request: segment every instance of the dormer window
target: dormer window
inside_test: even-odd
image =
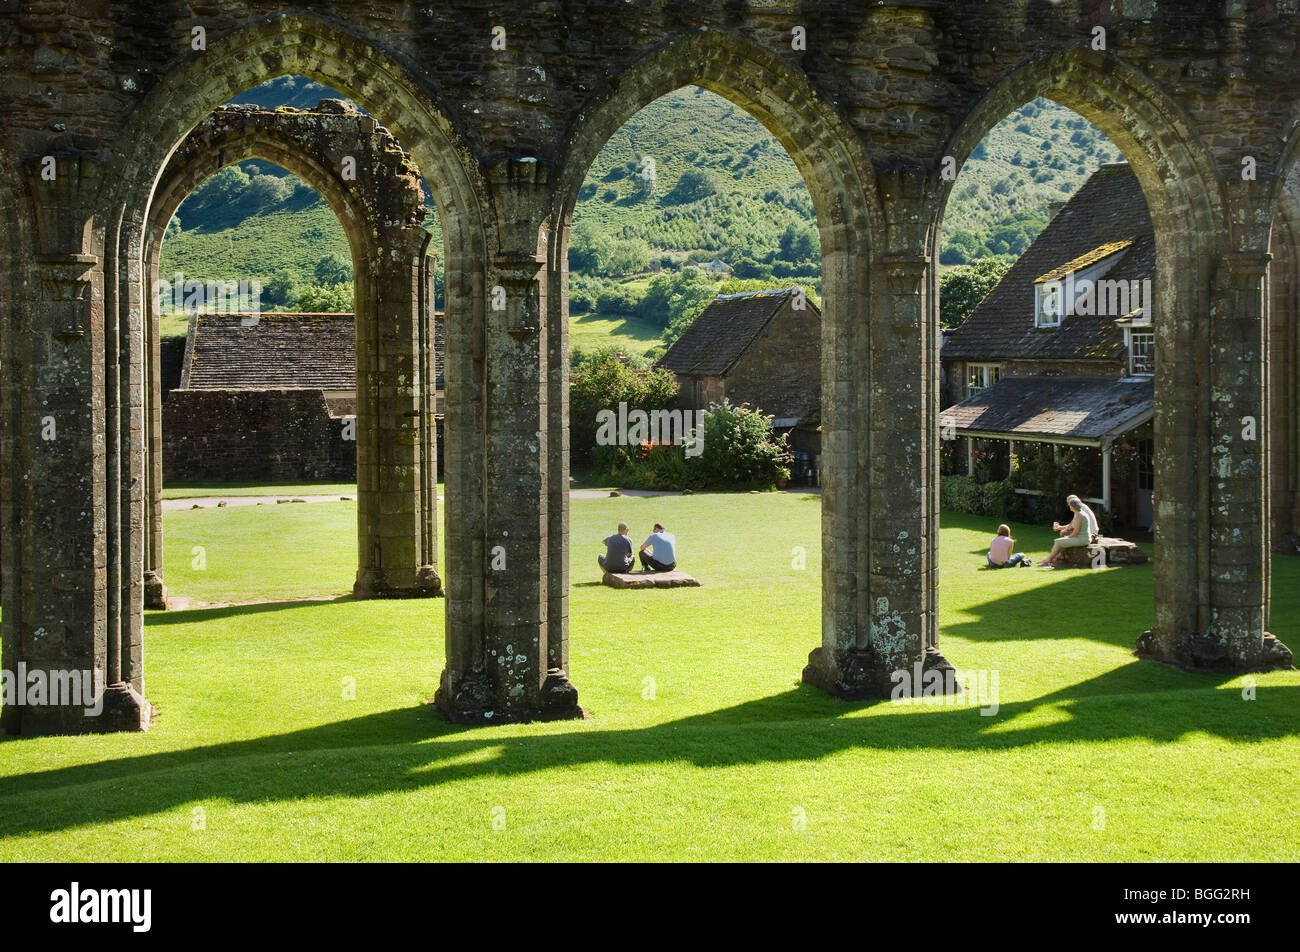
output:
[[[1059,282],[1051,281],[1036,286],[1035,316],[1035,327],[1055,327],[1060,324],[1062,313],[1062,289]]]
[[[1101,245],[1042,275],[1034,282],[1035,294],[1035,328],[1057,328],[1064,318],[1075,315],[1104,315],[1115,307],[1112,301],[1119,298],[1118,292],[1123,291],[1119,312],[1111,315],[1117,317],[1129,309],[1129,287],[1127,282],[1110,282],[1118,286],[1112,288],[1107,284],[1101,303],[1098,302],[1099,282],[1121,259],[1133,242],[1130,239]]]

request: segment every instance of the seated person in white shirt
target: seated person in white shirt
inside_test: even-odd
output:
[[[674,570],[676,566],[675,535],[665,531],[661,524],[655,523],[653,532],[640,547],[639,556],[644,570],[650,572],[665,572]],[[647,549],[651,549],[651,554],[647,554]]]

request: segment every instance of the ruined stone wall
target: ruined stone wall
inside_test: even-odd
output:
[[[356,478],[356,438],[345,439],[344,418],[330,416],[322,390],[308,388],[265,390],[173,390],[163,406],[163,462],[165,482],[286,482],[316,480],[350,481]]]

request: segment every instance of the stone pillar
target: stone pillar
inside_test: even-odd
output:
[[[1296,243],[1290,214],[1280,212],[1273,233],[1268,291],[1269,366],[1269,432],[1271,544],[1273,553],[1296,554],[1300,551],[1300,325],[1300,301],[1298,297]]]
[[[158,255],[161,243],[160,239],[148,241],[150,256],[143,273],[148,283],[143,289],[145,310],[143,323],[146,390],[148,394],[145,422],[146,453],[144,503],[145,533],[144,556],[144,608],[152,610],[167,610],[167,593],[163,578],[164,544],[162,497],[163,484],[162,393],[158,301],[154,283],[158,278]]]
[[[550,668],[548,646],[550,520],[548,511],[550,422],[547,327],[541,304],[548,299],[546,285],[547,254],[542,237],[548,170],[536,161],[504,160],[488,172],[498,219],[497,248],[487,271],[484,349],[486,395],[483,476],[484,525],[483,578],[484,597],[481,669],[453,671],[451,657],[436,702],[451,719],[471,723],[581,717],[576,691],[562,668]]]
[[[437,578],[438,548],[437,472],[438,468],[437,443],[437,378],[436,355],[434,255],[428,251],[430,235],[426,235],[420,256],[419,307],[420,452],[421,484],[419,510],[421,515],[420,538],[420,576],[427,578]]]
[[[377,252],[366,264],[364,279],[358,274],[357,351],[357,437],[359,570],[353,592],[357,598],[431,596],[441,595],[441,582],[434,564],[427,561],[425,505],[428,498],[421,466],[425,379],[421,375],[423,341],[426,337],[421,275],[426,235],[418,228],[405,228],[390,236],[381,236]]]
[[[836,505],[853,505],[858,529],[855,568],[833,582],[855,586],[856,623],[851,640],[824,632],[823,646],[812,653],[803,680],[844,699],[888,697],[899,682],[919,692],[922,672],[952,670],[937,650],[937,621],[933,591],[936,580],[937,514],[933,482],[937,477],[938,427],[937,414],[937,302],[931,300],[931,260],[925,252],[928,227],[933,220],[920,179],[903,174],[880,180],[890,209],[892,243],[899,250],[874,259],[871,275],[871,311],[848,373],[865,365],[868,384],[854,400],[853,453],[837,452],[833,480],[857,491],[837,491]],[[954,689],[951,678],[942,678],[946,689]]]
[[[548,668],[567,673],[569,668],[569,595],[570,573],[569,543],[570,517],[570,455],[569,401],[568,284],[567,238],[570,222],[565,222],[563,229],[554,229],[547,247],[546,304],[547,427],[548,503]],[[561,230],[566,239],[560,241]]]
[[[29,185],[36,214],[36,259],[39,282],[32,290],[29,362],[9,369],[5,376],[10,405],[25,408],[10,448],[18,465],[26,467],[27,487],[16,505],[21,599],[5,606],[5,669],[15,677],[19,703],[6,705],[1,716],[5,731],[26,734],[73,733],[148,728],[154,710],[124,678],[132,676],[128,625],[110,624],[109,587],[118,586],[123,565],[119,525],[110,534],[107,517],[108,476],[104,274],[102,234],[96,234],[92,215],[101,169],[89,155],[63,154],[44,158],[30,169]],[[114,600],[121,611],[119,587]],[[121,412],[114,396],[112,412]]]
[[[1291,667],[1291,652],[1265,630],[1268,566],[1266,363],[1267,352],[1264,297],[1268,255],[1236,253],[1225,255],[1216,268],[1209,318],[1209,367],[1203,385],[1208,388],[1208,445],[1202,477],[1208,506],[1200,511],[1205,525],[1179,525],[1201,537],[1204,599],[1194,629],[1157,626],[1138,640],[1137,655],[1195,670],[1234,672]]]

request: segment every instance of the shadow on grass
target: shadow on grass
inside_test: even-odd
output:
[[[147,612],[145,618],[146,629],[177,624],[189,624],[288,609],[338,604],[357,601],[351,593],[333,596],[311,597],[260,602]]]
[[[1300,686],[1259,687],[1254,701],[1244,702],[1236,691],[1215,690],[1227,679],[1188,675],[1147,662],[1136,662],[1030,701],[1004,704],[995,716],[982,716],[975,704],[844,704],[805,686],[727,708],[639,728],[600,731],[598,724],[559,723],[530,736],[511,736],[493,728],[468,729],[448,725],[430,706],[398,709],[273,736],[73,766],[0,779],[0,837],[53,831],[156,814],[197,801],[216,800],[245,803],[327,797],[361,797],[414,790],[487,776],[499,778],[561,768],[607,764],[615,767],[687,762],[706,769],[770,763],[813,762],[850,749],[989,752],[1046,744],[1101,743],[1138,737],[1169,744],[1194,731],[1237,742],[1259,742],[1300,734]],[[1049,707],[1069,716],[1016,728],[1010,719]]]

